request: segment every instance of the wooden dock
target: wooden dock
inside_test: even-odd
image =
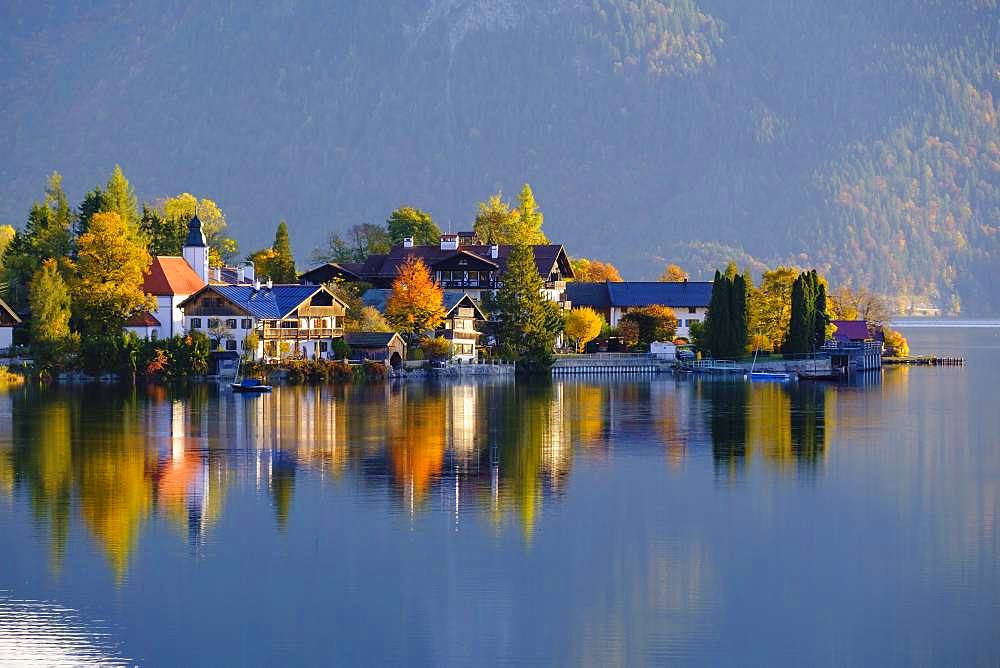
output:
[[[931,366],[965,366],[965,362],[964,358],[954,358],[931,356],[911,356],[909,357],[883,357],[882,361],[884,365],[908,365]]]

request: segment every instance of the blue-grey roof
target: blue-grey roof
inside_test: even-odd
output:
[[[575,307],[589,307],[600,310],[607,310],[610,306],[610,299],[607,288],[607,284],[603,282],[580,282],[572,281],[566,283],[566,299]]]
[[[207,247],[207,242],[202,227],[200,219],[195,215],[188,224],[189,232],[184,245],[188,247]]]
[[[283,284],[268,288],[264,286],[257,290],[251,285],[212,285],[211,289],[246,311],[254,317],[262,319],[281,319],[293,311],[302,303],[318,291],[322,290],[322,286],[310,286]]]
[[[711,297],[713,284],[709,282],[688,282],[608,282],[607,287],[610,303],[613,307],[639,307],[657,305],[672,307],[708,307]]]
[[[392,291],[391,289],[371,288],[364,292],[361,298],[365,306],[370,306],[375,308],[380,312],[384,313],[386,304]]]

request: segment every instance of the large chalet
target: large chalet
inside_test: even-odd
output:
[[[375,288],[390,288],[401,266],[411,257],[419,258],[426,264],[445,292],[467,293],[478,301],[484,292],[498,290],[513,246],[507,245],[482,245],[464,235],[444,234],[439,245],[414,245],[413,240],[408,238],[385,254],[372,254],[362,263],[325,263],[300,275],[300,281],[305,284],[319,285],[334,280],[369,283]],[[533,245],[536,268],[545,283],[545,294],[550,301],[563,303],[567,279],[573,278],[573,274],[568,257],[563,246],[558,244]]]

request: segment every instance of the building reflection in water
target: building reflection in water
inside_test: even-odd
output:
[[[198,556],[225,511],[227,496],[234,488],[253,489],[271,499],[277,530],[287,531],[295,515],[295,490],[302,476],[333,486],[348,476],[358,495],[387,497],[411,518],[428,511],[448,511],[456,531],[479,516],[499,529],[515,524],[530,541],[546,505],[569,493],[570,474],[577,458],[591,466],[609,465],[618,449],[654,448],[663,453],[668,469],[677,470],[707,443],[717,476],[740,477],[756,459],[779,471],[815,475],[824,463],[836,417],[837,389],[827,386],[732,383],[662,378],[655,382],[588,381],[515,384],[510,382],[377,384],[346,387],[279,387],[269,396],[243,397],[206,384],[180,388],[18,390],[0,396],[0,456],[0,492],[7,498],[23,494],[49,541],[53,572],[60,571],[71,521],[77,516],[102,548],[118,581],[127,575],[128,563],[151,516],[162,517],[183,536],[192,554]]]

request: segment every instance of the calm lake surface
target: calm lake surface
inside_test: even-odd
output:
[[[354,388],[279,388],[270,396],[244,397],[204,384],[184,391],[95,387],[0,393],[0,663],[16,660],[166,664],[589,664],[998,665],[1000,646],[1000,328],[906,329],[913,351],[965,356],[967,368],[893,368],[850,385],[713,382],[681,377],[573,380],[548,384],[410,384]]]

